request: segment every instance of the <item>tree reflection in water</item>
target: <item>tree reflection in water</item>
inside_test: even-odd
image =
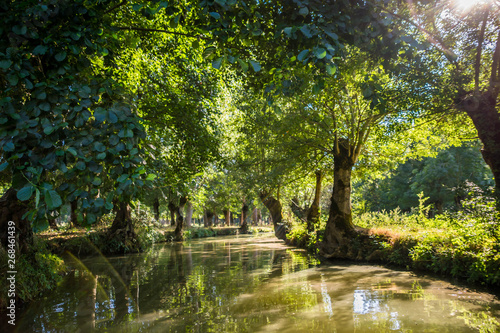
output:
[[[120,332],[229,332],[285,331],[290,332],[374,332],[397,331],[471,331],[494,332],[500,327],[498,320],[500,306],[491,295],[464,291],[445,282],[427,278],[416,278],[409,273],[395,271],[375,266],[344,264],[320,264],[318,260],[304,252],[289,248],[272,238],[241,236],[159,245],[146,253],[111,257],[98,256],[80,261],[74,257],[72,264],[75,268],[56,290],[46,295],[44,299],[31,305],[22,315],[18,328],[18,332],[86,332],[97,331]]]

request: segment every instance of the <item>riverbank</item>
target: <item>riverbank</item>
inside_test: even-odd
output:
[[[353,223],[358,226],[352,234],[346,237],[344,243],[332,253],[321,253],[325,258],[336,259],[347,259],[359,262],[376,263],[418,272],[436,274],[442,277],[453,278],[472,286],[485,286],[496,291],[500,291],[500,248],[498,222],[489,216],[448,214],[428,218],[422,214],[405,214],[396,210],[391,212],[382,212],[361,214],[354,219]],[[293,222],[288,237],[289,244],[308,249],[318,254],[318,246],[322,239],[322,229],[313,235],[308,234],[303,224]]]
[[[77,257],[92,254],[98,251],[104,254],[110,254],[125,253],[130,252],[119,244],[107,242],[107,229],[102,228],[89,230],[81,229],[72,229],[62,232],[48,231],[38,234],[37,237],[45,243],[50,252],[60,255],[68,251]],[[165,227],[159,228],[153,227],[143,228],[138,230],[138,241],[144,249],[151,244],[174,241],[174,227]],[[187,240],[197,238],[237,235],[242,233],[239,227],[233,226],[231,227],[195,227],[184,230],[184,239]],[[272,232],[272,228],[265,226],[253,226],[248,229],[248,234],[266,232]]]

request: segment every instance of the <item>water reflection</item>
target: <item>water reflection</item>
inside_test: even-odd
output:
[[[17,327],[18,332],[89,332],[93,331],[122,332],[266,332],[274,331],[303,332],[423,332],[496,332],[499,328],[500,303],[491,295],[471,292],[457,288],[445,282],[429,278],[417,278],[409,273],[394,271],[375,266],[342,264],[324,265],[302,251],[286,247],[274,238],[246,236],[195,241],[157,246],[147,253],[106,258],[98,256],[80,261],[74,257],[66,259],[76,268],[57,289],[25,311]]]

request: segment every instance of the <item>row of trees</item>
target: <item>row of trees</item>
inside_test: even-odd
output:
[[[324,178],[334,183],[322,250],[327,254],[343,243],[352,231],[351,186],[353,175],[379,174],[410,157],[436,154],[437,149],[480,135],[483,156],[496,181],[496,193],[500,193],[500,120],[498,111],[500,64],[499,5],[492,1],[481,1],[473,8],[459,8],[454,0],[434,2],[336,1],[206,1],[199,3],[160,1],[57,1],[47,2],[11,1],[0,5],[0,18],[5,22],[0,41],[0,82],[2,86],[0,125],[0,171],[5,192],[0,200],[1,243],[6,246],[8,220],[16,221],[23,248],[29,248],[31,230],[57,215],[64,203],[71,204],[80,223],[91,225],[101,216],[112,211],[116,213],[110,236],[134,238],[129,202],[138,198],[157,211],[161,200],[166,200],[181,238],[184,219],[183,206],[197,197],[203,206],[215,195],[215,202],[225,202],[223,212],[240,205],[243,216],[256,197],[268,209],[278,236],[282,238],[283,192],[301,192],[301,187],[315,188],[309,205],[299,205],[295,195],[289,196],[293,210],[307,222],[310,231],[317,222]]]

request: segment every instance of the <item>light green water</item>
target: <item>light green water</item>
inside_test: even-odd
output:
[[[233,236],[190,241],[184,243],[157,245],[148,253],[108,257],[98,256],[82,260],[68,259],[75,270],[65,278],[61,285],[24,311],[17,325],[17,332],[291,332],[500,332],[500,302],[493,295],[465,290],[441,280],[388,269],[379,266],[336,263],[321,264],[305,252],[288,247],[274,237],[264,236]]]

